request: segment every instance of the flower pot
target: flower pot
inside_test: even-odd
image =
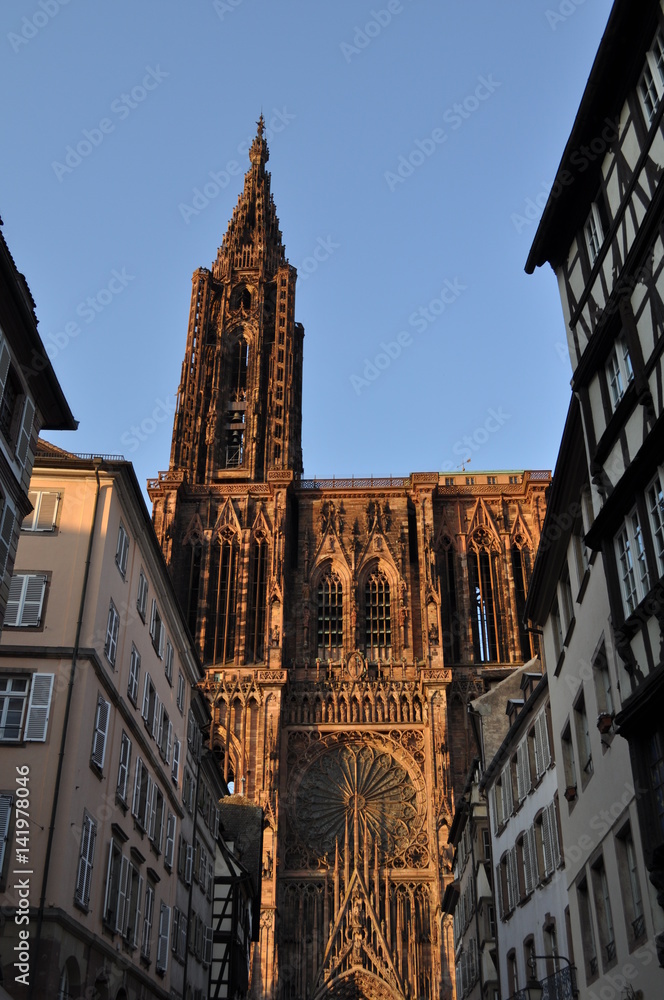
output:
[[[600,713],[597,720],[597,728],[601,734],[605,734],[611,731],[613,726],[613,717],[611,713]]]
[[[567,801],[570,802],[576,799],[577,794],[577,790],[576,785],[571,785],[566,787],[564,795]]]

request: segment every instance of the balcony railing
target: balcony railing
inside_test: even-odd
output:
[[[567,966],[552,975],[541,980],[540,984],[542,988],[542,1000],[575,1000],[578,994],[576,983],[576,971],[574,966]],[[523,989],[515,992],[508,1000],[528,1000],[529,996],[527,989]]]

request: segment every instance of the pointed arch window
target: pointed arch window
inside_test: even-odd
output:
[[[255,662],[263,662],[265,658],[265,634],[266,612],[267,578],[267,557],[268,551],[267,540],[263,537],[257,537],[252,546],[251,557],[251,577],[248,628],[248,637],[247,648],[248,656]]]
[[[516,534],[511,550],[513,574],[515,593],[520,645],[522,658],[526,661],[531,657],[531,643],[529,634],[526,630],[523,620],[530,573],[530,553],[522,536]]]
[[[448,535],[444,535],[441,541],[442,549],[439,559],[442,596],[443,641],[445,661],[456,663],[460,661],[460,633],[457,606],[457,596],[455,562],[455,552],[451,539]]]
[[[231,363],[231,389],[234,395],[234,401],[240,401],[246,399],[247,378],[249,357],[248,356],[248,344],[242,336],[233,347]]]
[[[202,547],[199,540],[192,540],[190,547],[189,579],[188,588],[187,611],[187,621],[190,633],[195,637],[198,617],[198,607],[201,571],[202,553]]]
[[[330,658],[332,653],[336,653],[343,645],[343,590],[341,580],[333,569],[329,569],[319,582],[317,594],[318,607],[317,612],[318,655],[322,658]]]
[[[500,630],[500,597],[498,579],[497,556],[490,548],[490,540],[483,530],[474,539],[468,555],[471,596],[471,612],[474,652],[474,658],[476,662],[498,661],[503,655]]]
[[[367,655],[376,659],[389,654],[392,645],[391,634],[391,608],[389,583],[384,573],[377,567],[367,579],[365,586],[365,639]]]
[[[230,361],[229,400],[226,423],[226,438],[224,462],[226,468],[235,468],[243,465],[246,439],[246,400],[248,365],[249,357],[247,343],[242,336],[233,347]]]
[[[235,650],[238,551],[234,534],[221,535],[218,542],[212,547],[210,571],[210,584],[211,592],[208,606],[213,613],[213,618],[208,618],[205,649],[205,660],[211,664],[233,662]]]

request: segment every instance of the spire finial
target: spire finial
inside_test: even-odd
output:
[[[257,135],[262,138],[265,128],[265,123],[264,118],[262,110],[260,116],[256,124],[257,124]]]
[[[257,123],[257,133],[249,151],[249,157],[252,164],[264,164],[269,158],[269,153],[267,144],[264,138],[265,122],[262,112]]]

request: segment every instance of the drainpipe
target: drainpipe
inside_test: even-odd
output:
[[[191,927],[192,905],[194,878],[193,861],[192,862],[192,869],[191,880],[189,888],[186,937],[183,976],[183,990],[182,997],[186,997],[188,961]],[[199,752],[196,758],[197,762],[197,770],[193,817],[192,832],[192,846],[195,860],[195,848],[198,820],[198,802],[202,763],[202,752]]]
[[[102,463],[101,459],[93,458],[93,464],[96,480],[96,490],[84,574],[76,632],[72,657],[66,703],[60,747],[46,851],[34,946],[33,974],[30,979],[29,1000],[34,996],[36,965],[38,958],[44,914],[45,901],[51,854],[55,828],[59,791],[63,767],[68,726],[80,641],[86,597],[100,491],[99,469]]]

